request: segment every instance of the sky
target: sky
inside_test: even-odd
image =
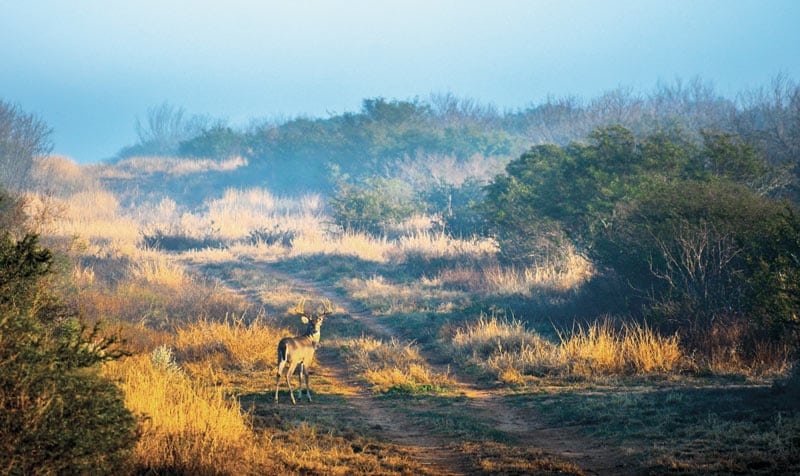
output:
[[[800,81],[800,1],[796,0],[484,0],[282,0],[135,0],[0,0],[0,99],[37,116],[53,128],[54,153],[68,156],[80,163],[93,163],[113,157],[122,147],[136,143],[135,120],[145,120],[149,110],[166,102],[191,114],[204,114],[240,128],[255,120],[303,116],[322,117],[360,110],[363,98],[426,99],[432,94],[450,93],[496,106],[501,111],[519,110],[551,97],[575,96],[588,99],[622,86],[646,93],[660,83],[699,78],[714,85],[718,93],[732,98],[740,92],[768,85],[779,73]]]

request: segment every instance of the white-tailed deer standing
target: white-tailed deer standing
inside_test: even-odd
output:
[[[284,372],[292,403],[296,404],[291,385],[291,377],[299,366],[298,385],[298,398],[302,397],[302,381],[305,377],[306,392],[308,401],[311,402],[308,371],[307,367],[311,364],[320,339],[320,329],[324,319],[332,313],[333,309],[330,301],[323,301],[323,306],[317,313],[307,314],[304,308],[304,300],[301,300],[290,312],[301,316],[302,323],[307,324],[306,332],[300,336],[284,338],[279,342],[277,352],[277,367],[275,400],[277,404],[280,382]]]

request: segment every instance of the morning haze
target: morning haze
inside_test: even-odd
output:
[[[402,100],[448,92],[490,104],[502,111],[524,108],[553,96],[594,97],[623,85],[644,92],[661,82],[702,77],[730,99],[743,90],[762,86],[777,74],[800,75],[796,46],[800,39],[794,20],[800,17],[800,6],[794,1],[659,1],[567,2],[532,1],[248,2],[145,1],[133,3],[96,1],[3,2],[0,19],[1,97],[41,116],[54,130],[55,151],[85,164],[113,157],[121,147],[134,143],[133,120],[166,101],[194,113],[220,118],[239,128],[255,119],[298,116],[327,117],[329,113],[358,112],[363,99],[377,97]]]
[[[573,475],[800,474],[800,69],[796,2],[703,1],[299,2],[0,2],[0,460],[1,474],[377,474],[398,475],[569,474]]]

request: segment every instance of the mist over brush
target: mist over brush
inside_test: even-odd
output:
[[[602,126],[621,125],[638,137],[664,130],[680,132],[685,140],[699,144],[704,130],[734,134],[757,148],[769,165],[789,174],[771,193],[775,196],[795,193],[798,155],[798,87],[795,81],[779,75],[770,85],[727,98],[717,93],[712,85],[699,79],[658,84],[653,90],[643,93],[624,86],[588,100],[576,97],[550,98],[521,110],[502,111],[476,100],[438,93],[425,99],[402,100],[379,98],[364,99],[361,110],[322,118],[301,117],[285,120],[255,121],[245,128],[235,128],[220,120],[200,115],[190,115],[183,109],[166,103],[150,110],[146,118],[135,123],[140,142],[119,151],[119,160],[137,156],[188,157],[223,160],[233,157],[243,157],[249,163],[227,177],[231,184],[265,186],[281,194],[302,194],[310,190],[330,192],[342,181],[358,181],[372,176],[400,178],[419,189],[439,180],[458,185],[468,177],[486,181],[501,171],[506,163],[534,145],[550,143],[563,146],[575,141],[584,142],[592,131]]]
[[[563,422],[576,420],[602,448],[621,446],[647,474],[674,474],[676,467],[703,473],[710,461],[724,473],[753,467],[788,473],[798,469],[797,357],[800,346],[800,83],[780,75],[768,86],[727,98],[699,79],[660,84],[648,93],[622,87],[592,99],[551,98],[522,110],[506,111],[447,93],[409,100],[366,98],[359,112],[258,122],[241,128],[164,103],[136,121],[137,143],[123,148],[111,162],[81,166],[64,157],[52,156],[49,126],[17,106],[0,101],[0,397],[0,472],[105,472],[191,474],[353,473],[422,474],[420,458],[391,442],[391,433],[357,415],[343,420],[341,414],[378,408],[412,428],[430,428],[438,449],[485,469],[490,450],[504,454],[501,470],[535,463],[528,451],[531,422],[549,414],[545,438],[580,446],[569,437],[550,438]],[[320,358],[349,376],[344,392],[335,371],[325,375],[314,412],[266,409],[264,382],[272,380],[275,344],[288,333],[285,309],[312,294],[344,305],[323,342]],[[513,412],[519,425],[499,425],[496,410]],[[718,409],[721,394],[736,411]],[[357,393],[360,407],[347,401]]]

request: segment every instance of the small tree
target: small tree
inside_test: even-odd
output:
[[[124,148],[117,154],[121,157],[127,157],[139,155],[172,155],[177,153],[181,142],[189,140],[201,134],[209,125],[209,118],[201,115],[188,116],[185,110],[181,107],[176,107],[166,102],[159,106],[148,109],[146,120],[142,121],[137,117],[135,123],[135,127],[138,140],[137,144]]]
[[[52,149],[52,144],[50,140],[52,129],[34,115],[24,113],[15,106],[0,100],[0,184],[12,190],[21,190],[28,180],[35,156],[49,153]]]
[[[359,184],[341,183],[336,194],[331,200],[332,215],[336,224],[340,226],[346,231],[357,231],[375,234],[385,234],[388,226],[399,223],[421,210],[413,191],[405,182],[395,179],[370,178]]]

